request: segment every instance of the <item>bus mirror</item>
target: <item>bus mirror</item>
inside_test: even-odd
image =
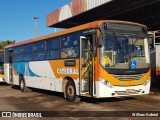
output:
[[[154,49],[155,47],[155,43],[153,41],[150,45],[149,43],[150,49]]]
[[[106,23],[102,23],[100,26],[100,40],[99,45],[102,46],[104,45],[104,41],[105,37],[104,35],[105,31],[107,28],[107,24]]]
[[[80,36],[80,41],[88,40],[86,39],[88,38],[84,36]],[[82,41],[82,43],[83,43],[83,42]]]
[[[154,36],[150,35],[149,34],[148,41],[150,49],[154,49],[155,47],[155,41]]]
[[[100,40],[99,45],[102,46],[104,45],[104,36],[102,35],[100,35]]]
[[[147,33],[147,28],[145,27],[143,27],[142,30],[144,33]]]
[[[85,36],[80,36],[80,40],[82,40],[87,39]]]

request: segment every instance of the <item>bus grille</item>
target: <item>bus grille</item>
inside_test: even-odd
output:
[[[111,75],[120,80],[125,80],[123,81],[127,80],[125,81],[130,80],[138,80],[144,76],[146,74],[142,74],[130,75],[117,75],[113,74]]]

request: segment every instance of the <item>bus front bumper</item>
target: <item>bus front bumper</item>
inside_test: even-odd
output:
[[[105,85],[101,82],[100,81],[96,82],[96,98],[102,98],[111,97],[126,96],[138,95],[149,94],[150,90],[150,86],[151,82],[149,78],[148,82],[149,81],[147,84],[134,86],[117,86],[109,87]]]

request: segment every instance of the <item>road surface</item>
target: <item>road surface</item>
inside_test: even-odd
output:
[[[22,112],[36,112],[34,113],[40,112],[41,116],[37,116],[37,117],[41,117],[42,116],[42,118],[37,118],[40,119],[44,119],[48,120],[51,117],[55,117],[55,119],[67,119],[76,119],[81,120],[83,115],[84,115],[83,119],[92,119],[90,120],[99,119],[113,119],[126,120],[131,119],[150,120],[150,119],[159,120],[160,118],[160,112],[158,116],[159,117],[139,117],[133,117],[132,113],[140,116],[146,113],[150,114],[152,113],[156,115],[157,111],[160,111],[160,95],[153,95],[135,96],[131,97],[113,98],[97,99],[91,98],[87,98],[83,97],[80,103],[72,103],[67,101],[63,98],[63,94],[50,91],[41,90],[35,89],[26,93],[22,93],[17,86],[12,86],[2,83],[0,85],[0,111],[3,112],[5,111],[20,112],[22,116]],[[23,119],[19,117],[18,117],[18,119]],[[45,114],[45,118],[43,118],[43,117]],[[26,119],[30,119],[28,118],[23,118]],[[127,117],[123,117],[123,115],[125,116]],[[46,117],[47,115],[48,117],[47,119]],[[129,111],[128,113],[126,112]],[[140,112],[139,114],[137,113]]]

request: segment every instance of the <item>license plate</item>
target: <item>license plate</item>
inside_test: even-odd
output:
[[[137,92],[133,89],[127,89],[126,92],[128,94],[135,94]]]

